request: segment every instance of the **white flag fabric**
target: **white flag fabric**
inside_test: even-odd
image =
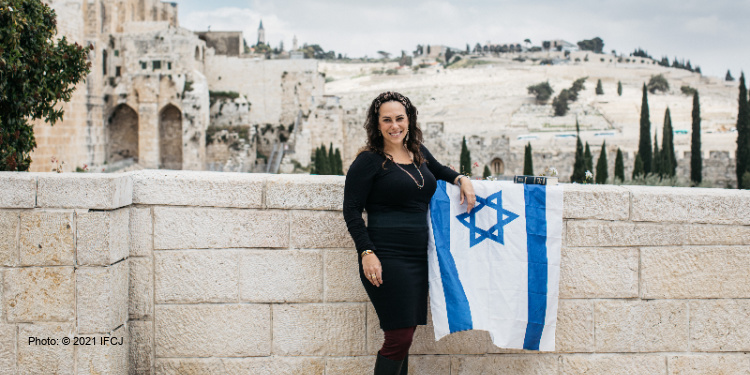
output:
[[[429,242],[428,249],[430,302],[436,341],[453,332],[475,329],[488,331],[497,347],[545,351],[554,351],[558,300],[563,199],[562,186],[516,184],[510,181],[472,181],[477,199],[476,205],[469,215],[466,211],[466,204],[460,206],[459,187],[438,180],[438,187],[431,201],[429,211]]]

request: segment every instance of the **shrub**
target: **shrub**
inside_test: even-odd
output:
[[[665,77],[661,74],[651,77],[647,85],[648,91],[653,94],[657,91],[663,92],[667,92],[669,90],[669,86],[668,82]]]
[[[537,83],[539,84],[528,86],[527,89],[529,94],[535,95],[537,102],[542,103],[546,102],[551,96],[554,90],[551,87],[548,81],[547,82]]]

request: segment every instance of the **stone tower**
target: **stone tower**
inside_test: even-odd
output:
[[[258,30],[258,39],[257,43],[258,45],[262,44],[266,44],[265,31],[263,27],[262,21],[261,19],[260,24]]]
[[[298,43],[296,35],[295,36],[294,34],[293,41],[292,51],[296,51],[298,48]]]

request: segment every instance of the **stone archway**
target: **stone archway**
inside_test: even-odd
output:
[[[159,168],[166,169],[173,169],[177,170],[182,169],[183,154],[182,139],[182,116],[180,110],[173,105],[169,104],[160,112],[159,121]]]
[[[138,160],[138,115],[132,108],[125,104],[117,106],[108,120],[107,133],[107,144],[106,159],[108,163],[111,163],[126,159],[132,158],[136,163]]]
[[[503,160],[499,158],[496,158],[491,161],[491,168],[493,175],[503,175],[504,173],[504,164]]]

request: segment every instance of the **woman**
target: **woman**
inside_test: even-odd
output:
[[[374,99],[368,111],[365,127],[367,134],[367,143],[350,167],[346,177],[343,210],[344,217],[359,254],[360,278],[376,311],[385,334],[385,341],[376,359],[375,375],[406,374],[408,370],[408,352],[416,326],[426,324],[428,283],[427,254],[428,231],[427,226],[427,213],[428,205],[440,179],[460,186],[462,204],[466,201],[468,213],[475,204],[474,190],[468,178],[437,162],[422,144],[422,133],[417,124],[417,110],[405,96],[395,92],[384,92]],[[362,215],[363,207],[368,211],[368,224],[366,228]]]

